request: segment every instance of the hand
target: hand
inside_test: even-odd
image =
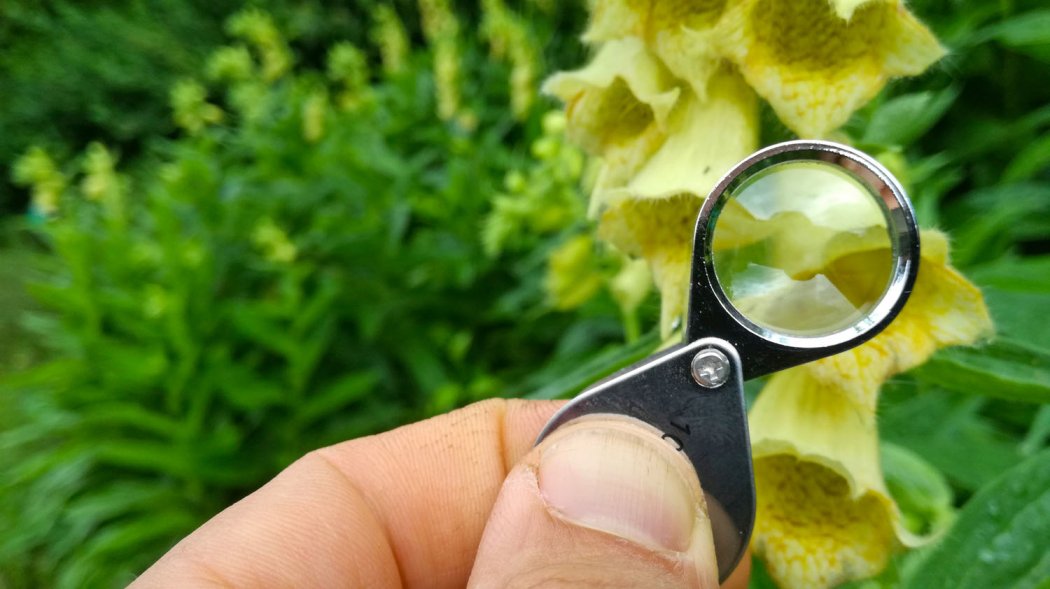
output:
[[[560,403],[490,400],[412,425],[311,452],[254,493],[214,517],[172,549],[131,586],[136,588],[185,587],[522,587],[543,586],[660,587],[718,587],[710,525],[697,477],[690,464],[649,426],[624,416],[591,416],[557,430],[538,447],[531,447],[539,431]],[[746,560],[726,586],[744,588],[748,574]]]

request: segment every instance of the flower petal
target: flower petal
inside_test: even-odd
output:
[[[593,297],[603,286],[603,276],[597,271],[594,256],[594,242],[590,235],[577,235],[563,243],[550,254],[545,285],[548,295],[555,309],[564,310],[577,308]]]
[[[629,36],[642,39],[673,75],[687,82],[696,95],[702,99],[706,98],[708,80],[719,68],[719,57],[716,51],[715,28],[727,5],[727,0],[596,0],[592,5],[592,16],[590,24],[583,37],[586,42],[602,42]]]
[[[877,94],[891,76],[919,73],[943,55],[943,50],[926,28],[913,17],[898,0],[871,0],[861,3],[847,1],[831,3],[826,0],[745,0],[728,10],[720,27],[723,53],[738,65],[747,81],[769,102],[782,121],[800,136],[822,137],[843,124],[853,112]]]
[[[836,15],[845,20],[849,20],[857,8],[876,0],[830,0],[830,3]]]
[[[599,219],[599,235],[622,251],[648,259],[661,294],[661,322],[663,337],[669,338],[674,321],[683,315],[686,308],[693,235],[697,216],[703,199],[722,175],[734,164],[754,150],[758,140],[757,104],[753,94],[734,72],[724,72],[713,82],[708,100],[702,102],[687,90],[668,123],[668,138],[634,175],[618,186],[610,174],[603,175],[592,194],[591,210]]]
[[[543,91],[557,97],[567,104],[569,132],[587,151],[600,155],[605,148],[632,139],[652,124],[664,131],[669,116],[678,99],[679,90],[676,81],[638,39],[626,38],[604,44],[590,63],[580,70],[556,73],[544,83]]]
[[[897,17],[889,22],[886,30],[887,38],[885,42],[884,67],[889,76],[911,76],[920,74],[945,55],[946,51],[929,29],[919,21],[901,4],[896,4]]]
[[[752,544],[778,585],[785,588],[824,588],[879,572],[899,545],[900,515],[886,489],[879,466],[877,431],[874,412],[855,406],[848,397],[819,380],[803,367],[780,372],[772,377],[759,396],[749,416],[757,491],[757,515]]]
[[[668,138],[624,186],[612,186],[607,180],[596,187],[591,209],[624,198],[646,199],[663,198],[684,192],[705,197],[718,181],[732,166],[755,150],[758,143],[758,106],[756,96],[736,72],[724,71],[713,79],[707,100],[701,100],[692,93],[685,92],[667,124]]]
[[[583,41],[589,43],[599,43],[631,36],[644,39],[648,25],[650,0],[591,0],[590,5],[590,21],[587,28],[582,37]]]
[[[876,574],[899,545],[917,545],[924,540],[909,533],[884,485],[878,459],[878,441],[875,420],[878,389],[889,377],[922,363],[939,347],[969,343],[991,332],[991,321],[979,291],[948,265],[947,239],[939,232],[926,230],[923,234],[923,255],[915,288],[903,311],[887,329],[867,343],[846,352],[774,375],[760,394],[750,415],[759,503],[754,543],[772,575],[782,587],[825,587]]]
[[[599,236],[627,254],[644,258],[649,262],[654,281],[661,292],[661,333],[664,340],[671,336],[675,322],[684,314],[691,268],[691,251],[693,232],[702,199],[688,192],[661,199],[624,199],[601,214],[598,229]]]
[[[856,405],[874,412],[879,386],[891,377],[925,362],[937,349],[948,346],[970,344],[991,335],[993,328],[990,316],[979,289],[948,264],[946,237],[940,232],[928,230],[922,233],[923,251],[918,278],[908,302],[900,314],[883,332],[859,347],[806,365],[804,369],[810,371],[816,379],[851,397]]]

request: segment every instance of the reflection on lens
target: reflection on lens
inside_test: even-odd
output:
[[[876,305],[888,285],[893,261],[886,218],[877,198],[869,188],[845,170],[823,161],[795,161],[776,164],[753,175],[733,190],[717,218],[712,243],[716,276],[732,305],[751,322],[782,334],[796,336],[821,336],[841,331],[859,322]]]

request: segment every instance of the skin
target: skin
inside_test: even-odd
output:
[[[131,585],[135,588],[190,587],[431,587],[435,588],[513,586],[696,587],[698,578],[711,575],[711,563],[698,563],[684,555],[635,544],[597,530],[566,524],[544,504],[534,476],[543,447],[532,448],[537,434],[562,403],[495,399],[378,435],[352,440],[307,454],[253,494],[232,505],[183,540]],[[749,567],[743,564],[723,587],[743,589],[747,583]]]

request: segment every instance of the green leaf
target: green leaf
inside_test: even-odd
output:
[[[916,453],[899,445],[884,441],[880,445],[881,462],[888,489],[901,510],[908,528],[914,533],[924,535],[936,533],[953,521],[954,514],[953,503],[954,497],[951,489],[943,474]]]
[[[1007,291],[996,289],[985,289],[986,299],[996,325],[997,330],[1004,338],[1025,343],[1023,345],[1050,355],[1050,333],[1041,322],[1032,320],[1050,308],[1050,292],[1039,292]]]
[[[0,374],[0,390],[7,391],[16,391],[40,387],[57,388],[64,388],[81,377],[88,369],[82,360],[75,358],[61,358],[43,363],[24,371],[4,374]]]
[[[234,408],[251,411],[289,404],[290,399],[286,387],[260,373],[258,368],[240,363],[224,360],[209,369],[222,398]]]
[[[953,348],[939,351],[930,361],[912,372],[915,377],[947,389],[967,393],[1023,402],[1042,403],[1050,402],[1050,354],[1023,344],[1018,341],[1000,338],[990,345],[973,348]]]
[[[995,40],[1006,46],[1044,61],[1050,61],[1050,9],[1030,11],[1005,20],[989,27],[977,34],[978,40]]]
[[[550,399],[565,398],[575,395],[589,386],[613,373],[645,358],[654,352],[659,342],[658,333],[654,331],[629,344],[608,349],[585,362],[575,369],[524,396],[531,399]]]
[[[364,397],[373,390],[380,381],[380,376],[374,371],[350,373],[338,379],[318,393],[307,398],[307,400],[296,407],[293,419],[297,427],[302,427],[308,425],[318,419],[343,410],[352,403]]]
[[[0,492],[6,501],[12,495],[9,486],[26,484],[23,493],[14,495],[19,498],[17,511],[11,514],[16,524],[0,535],[0,561],[40,546],[55,527],[65,508],[67,502],[82,486],[92,465],[91,458],[81,453],[65,451],[37,455],[25,463],[20,464],[15,472],[7,471]],[[4,506],[0,511],[3,516],[8,507]]]
[[[919,138],[938,122],[959,96],[959,91],[953,86],[940,91],[926,91],[894,97],[879,106],[872,116],[861,141],[866,144],[885,146],[908,146]]]
[[[109,440],[96,444],[91,450],[100,464],[111,467],[147,473],[165,475],[186,481],[202,481],[210,484],[236,486],[255,480],[266,465],[244,462],[233,456],[218,453],[212,445],[216,440],[210,439],[198,440],[192,447],[178,446],[145,440]]]
[[[1027,181],[1032,179],[1042,171],[1050,167],[1050,135],[1046,135],[1024,146],[1010,162],[1003,174],[1002,181],[1007,183]]]
[[[906,447],[926,460],[947,476],[952,483],[964,489],[976,490],[1022,460],[1022,456],[1014,440],[980,413],[989,402],[987,398],[958,395],[934,388],[916,385],[914,380],[900,379],[887,386],[880,397],[879,416],[879,428],[884,440]]]
[[[306,387],[309,380],[326,353],[331,349],[331,342],[336,332],[336,322],[330,318],[321,322],[298,346],[294,355],[289,358],[289,380],[296,394],[300,394]]]
[[[1009,250],[1017,241],[1043,237],[1050,231],[1050,227],[1047,223],[1047,215],[1050,211],[1050,183],[1021,183],[1001,185],[968,193],[962,206],[956,208],[956,216],[960,218],[960,225],[954,233],[953,259],[960,267],[978,262],[993,260]]]
[[[963,508],[956,523],[945,538],[933,548],[917,570],[907,578],[904,587],[908,589],[988,589],[1026,589],[1044,586],[1050,575],[1050,552],[1046,551],[1050,530],[1050,450],[1046,450],[1017,466],[977,493]]]
[[[144,552],[143,548],[165,548],[171,543],[170,539],[186,535],[201,523],[199,516],[169,507],[144,516],[106,526],[98,533],[90,538],[72,560],[64,566],[58,579],[57,587],[62,588],[82,587],[86,585],[98,586],[104,577],[113,574],[112,568],[125,569],[130,563],[121,561],[125,558],[140,562],[154,557],[148,551]]]
[[[110,338],[100,338],[92,345],[89,361],[95,363],[95,367],[107,387],[119,390],[142,392],[160,384],[161,379],[169,365],[167,356],[159,346],[147,344],[143,342],[136,343]]]
[[[1020,449],[1022,453],[1028,455],[1033,454],[1045,447],[1050,439],[1050,405],[1044,405],[1038,410],[1029,430],[1021,444]]]
[[[182,504],[184,500],[173,486],[154,481],[118,481],[108,484],[98,485],[70,501],[63,512],[63,524],[61,536],[48,546],[48,553],[59,559],[76,550],[95,532],[108,521],[127,516],[140,516],[155,511],[159,508]]]
[[[1050,302],[1050,256],[1045,255],[1021,258],[1009,257],[969,269],[966,274],[985,289],[985,297],[992,309],[998,326],[1001,332],[1003,318],[1008,310],[1019,306],[1026,317],[1025,323],[1031,327],[1030,317],[1033,310],[1046,309],[1045,304]],[[1017,296],[1015,292],[999,293],[1003,290],[1011,291],[1036,292],[1036,298],[1000,301],[999,298]],[[1042,334],[1047,330],[1039,330]]]
[[[85,308],[89,307],[90,303],[87,299],[85,290],[71,285],[64,285],[48,283],[31,283],[26,285],[26,289],[40,304],[58,312],[76,316],[83,313]]]
[[[255,343],[273,351],[286,358],[292,357],[296,354],[298,342],[287,333],[287,328],[268,318],[258,305],[245,305],[234,306],[231,315],[234,325],[240,333]]]
[[[125,427],[144,432],[152,433],[170,439],[175,439],[182,433],[184,428],[180,422],[166,415],[151,411],[137,404],[125,402],[111,402],[91,406],[85,409],[80,417],[80,426],[86,428],[108,428]]]
[[[751,574],[748,585],[748,589],[778,589],[776,584],[767,572],[763,562],[756,556],[751,556],[752,560],[752,567]]]

